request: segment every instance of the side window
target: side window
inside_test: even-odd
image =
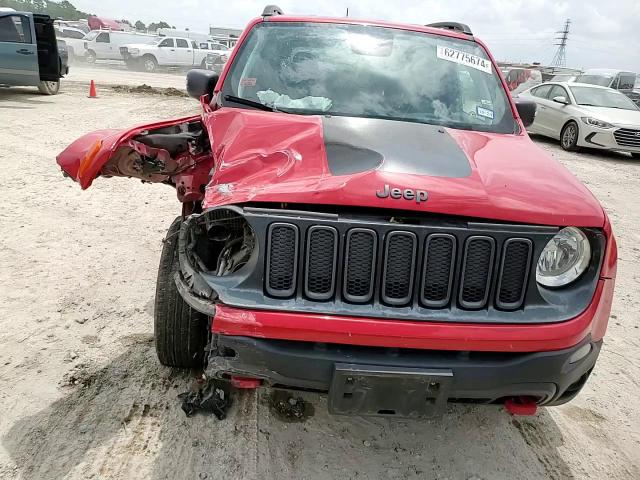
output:
[[[190,42],[192,43],[192,48],[197,49],[198,49],[197,43],[194,41]]]
[[[208,44],[206,43],[200,43],[200,44],[199,48],[204,50],[208,50],[209,48],[208,49]]]
[[[165,38],[159,45],[159,47],[174,47],[174,42],[173,38]]]
[[[84,38],[84,33],[72,30],[67,30],[66,33],[68,38],[80,39]]]
[[[564,88],[558,85],[554,85],[550,90],[549,95],[548,93],[548,98],[552,100],[554,98],[560,96],[562,96],[569,100],[569,96]]]
[[[621,74],[619,77],[619,83],[617,87],[617,89],[624,90],[631,90],[634,88],[635,82],[635,75],[633,74]]]
[[[96,43],[110,43],[110,37],[109,33],[105,32],[101,32],[96,38]]]
[[[187,40],[179,38],[175,40],[178,48],[189,48],[189,44]]]
[[[0,42],[23,43],[32,43],[30,24],[28,17],[20,15],[11,15],[0,17]]]
[[[550,90],[551,90],[551,85],[541,85],[543,86],[538,87],[534,90],[532,90],[532,94],[536,97],[541,98],[547,98]]]

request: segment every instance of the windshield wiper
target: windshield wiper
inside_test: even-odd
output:
[[[255,101],[231,95],[225,95],[224,100],[236,103],[247,106],[253,107],[265,111],[290,113],[285,110],[280,110],[282,109],[272,107]]]

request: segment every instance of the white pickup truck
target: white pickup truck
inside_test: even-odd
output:
[[[140,43],[126,44],[120,47],[120,52],[127,66],[132,69],[142,69],[148,72],[154,72],[159,66],[168,67],[196,67],[205,68],[206,64],[205,60],[208,50],[200,49],[195,41],[187,38],[179,37],[160,37],[157,41],[148,44]]]

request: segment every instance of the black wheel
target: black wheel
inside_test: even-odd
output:
[[[59,91],[60,85],[60,81],[40,81],[38,87],[39,92],[44,95],[56,95]]]
[[[88,63],[95,63],[96,61],[96,55],[94,51],[90,50],[88,50],[85,55],[85,61]]]
[[[577,145],[579,133],[579,129],[577,123],[574,121],[568,121],[563,128],[561,132],[560,138],[561,146],[564,150],[569,151],[577,151],[578,149]]]
[[[155,72],[158,66],[157,60],[151,55],[145,55],[142,59],[142,67],[144,71],[149,72]]]
[[[171,225],[165,239],[161,255],[156,288],[154,315],[154,332],[156,351],[160,363],[167,366],[183,368],[197,368],[204,364],[206,343],[208,338],[207,330],[208,320],[207,316],[192,309],[180,296],[174,281],[174,274],[179,269],[178,246],[178,234],[182,221],[179,216]]]
[[[640,159],[640,153],[631,153],[632,157],[636,159]]]

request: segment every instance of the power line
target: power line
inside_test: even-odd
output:
[[[555,33],[561,35],[555,38],[555,40],[560,42],[555,44],[558,48],[551,63],[552,66],[561,67],[566,66],[566,49],[569,32],[571,23],[571,19],[567,19],[564,25],[564,29]]]

